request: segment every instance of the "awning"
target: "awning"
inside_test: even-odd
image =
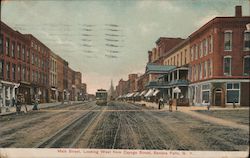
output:
[[[139,96],[141,96],[145,95],[147,91],[145,90],[141,92]]]
[[[153,95],[152,94],[154,93],[154,90],[153,89],[149,89],[147,93],[146,92],[145,97],[149,97]]]
[[[133,93],[129,93],[127,97],[129,98],[133,96],[135,94]]]
[[[134,97],[136,97],[140,95],[140,92],[136,92],[134,95]]]
[[[51,88],[51,90],[56,91],[58,89],[54,88]]]
[[[153,96],[155,96],[161,91],[157,89],[157,90],[154,91]]]

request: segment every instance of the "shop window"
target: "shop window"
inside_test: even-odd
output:
[[[204,85],[202,85],[202,103],[209,103],[209,101],[210,95],[209,97],[210,93],[210,85],[208,84]]]
[[[250,56],[245,56],[244,59],[244,75],[250,75]]]
[[[250,49],[250,31],[245,31],[244,34],[244,50],[249,51]]]
[[[227,101],[225,102],[230,103],[240,103],[240,83],[227,83],[227,98],[226,96]]]
[[[224,57],[224,75],[231,75],[231,56],[226,56],[228,57]]]
[[[225,31],[224,34],[224,50],[227,51],[231,51],[232,49],[232,31]]]

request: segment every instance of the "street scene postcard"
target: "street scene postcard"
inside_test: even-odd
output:
[[[244,0],[1,0],[0,13],[0,158],[247,158],[249,154],[250,61],[250,0]]]

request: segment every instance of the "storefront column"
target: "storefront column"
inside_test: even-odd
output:
[[[6,94],[5,85],[3,85],[3,94],[2,92],[3,96],[2,98],[3,100],[3,107],[7,106],[6,105]]]
[[[177,71],[177,80],[179,80],[179,68]]]

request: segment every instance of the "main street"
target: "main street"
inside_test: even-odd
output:
[[[33,148],[31,147],[47,148],[62,147],[110,149],[156,149],[179,150],[240,150],[247,150],[249,142],[249,130],[247,130],[225,126],[202,120],[179,111],[170,112],[166,110],[159,110],[136,105],[124,102],[111,102],[106,106],[99,106],[92,102],[73,105],[61,105],[36,111],[32,111],[21,115],[0,116],[0,147],[8,148],[12,147]]]

